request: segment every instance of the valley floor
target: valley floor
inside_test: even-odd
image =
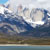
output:
[[[40,38],[36,37],[37,38],[33,37],[29,37],[19,36],[12,35],[14,36],[9,36],[1,34],[0,35],[0,46],[4,46],[2,45],[7,46],[26,46],[39,45],[50,45],[50,37],[46,38],[47,37],[44,38],[42,38],[38,37]]]

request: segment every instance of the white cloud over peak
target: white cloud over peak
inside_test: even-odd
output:
[[[32,7],[33,7],[37,8],[35,7],[40,8],[50,9],[50,0],[9,0],[10,7],[13,9],[14,9],[18,6],[16,5],[21,5],[19,4],[24,5],[25,5],[31,8]],[[32,6],[31,7],[31,5],[32,5]]]

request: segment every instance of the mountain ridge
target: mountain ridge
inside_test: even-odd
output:
[[[31,10],[31,13],[30,10],[28,8],[24,8],[24,10],[22,9],[22,7],[20,6],[18,7],[18,9],[20,11],[16,12],[15,14],[11,11],[9,9],[5,8],[4,6],[3,9],[6,9],[4,11],[0,13],[0,32],[7,33],[11,35],[13,35],[13,34],[19,34],[20,35],[20,34],[24,34],[25,35],[26,34],[27,35],[28,34],[28,37],[30,33],[30,36],[35,36],[36,37],[36,36],[39,36],[40,37],[40,34],[43,34],[43,32],[40,32],[41,31],[44,30],[46,28],[46,31],[48,31],[47,29],[50,27],[49,25],[50,25],[50,16],[49,16],[50,15],[47,10],[44,10],[44,9],[39,9],[39,8],[33,9]],[[39,32],[39,35],[36,35],[38,31]],[[43,28],[39,31],[40,28]],[[40,21],[39,23],[38,21]],[[38,16],[38,19],[37,16]],[[39,17],[41,17],[39,18]],[[31,22],[31,21],[33,21]],[[32,22],[34,22],[32,23]],[[34,32],[34,31],[36,31]],[[27,33],[27,32],[29,32]],[[45,33],[44,34],[45,35]],[[2,6],[1,6],[2,7]],[[1,10],[1,9],[0,10]],[[23,10],[23,11],[22,10]],[[25,32],[26,32],[26,33]],[[31,33],[32,32],[32,33]],[[36,32],[36,33],[35,33]],[[47,33],[47,32],[46,33]],[[25,34],[24,33],[25,33]],[[32,35],[31,34],[32,34]],[[35,35],[34,34],[35,34]]]

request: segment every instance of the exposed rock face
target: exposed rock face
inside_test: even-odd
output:
[[[50,21],[50,16],[49,16],[50,15],[47,10],[41,9],[40,8],[33,8],[31,10],[28,8],[26,7],[23,8],[23,6],[22,5],[18,6],[16,13],[13,13],[13,11],[11,11],[8,9],[2,6],[0,6],[1,8],[0,8],[0,32],[4,32],[4,33],[7,33],[11,35],[13,35],[13,34],[24,33],[26,34],[25,32],[28,32],[29,35],[29,32],[31,33],[32,31],[34,31],[34,28],[35,28],[35,32],[32,32],[36,34],[37,32],[40,34],[40,31],[42,31],[43,28],[46,28],[47,27],[47,28],[50,27],[49,25],[50,25],[50,22],[49,21]],[[39,28],[42,28],[42,29],[40,29],[40,31],[39,30],[37,30],[37,27],[39,29]],[[2,10],[2,11],[1,11]],[[49,14],[49,15],[48,14]],[[47,26],[48,26],[48,27]]]

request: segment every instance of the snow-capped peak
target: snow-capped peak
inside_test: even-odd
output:
[[[0,6],[0,13],[4,14],[4,11],[9,11],[7,12],[12,13],[12,11],[8,9],[1,5]]]
[[[19,3],[19,0],[18,3],[17,2],[16,0],[13,0],[14,2],[12,2],[12,0],[10,0],[5,5],[9,5],[9,7],[8,8],[14,12],[16,12],[13,15],[15,15],[15,14],[19,16],[22,16],[22,17],[27,23],[30,24],[32,27],[34,27],[34,24],[36,26],[36,25],[43,25],[46,22],[47,19],[46,18],[47,18],[47,13],[46,12],[44,12],[44,9],[42,8],[41,7],[39,8],[39,7],[37,8],[33,6],[35,3],[34,4],[31,4],[32,2],[31,0],[29,0],[29,2],[27,2],[28,3],[28,5],[26,3],[25,4],[20,4],[20,3],[25,3],[23,2],[24,0],[23,0]],[[0,8],[3,9],[3,8]],[[9,11],[8,9],[7,10]],[[31,1],[31,3],[30,2]],[[16,1],[16,2],[15,1]],[[19,4],[18,4],[19,3]],[[39,6],[39,5],[38,5]],[[41,8],[41,9],[40,9]],[[4,11],[4,10],[3,10]],[[2,12],[3,13],[3,12]],[[14,17],[14,16],[13,17]],[[16,17],[16,16],[15,17]]]

